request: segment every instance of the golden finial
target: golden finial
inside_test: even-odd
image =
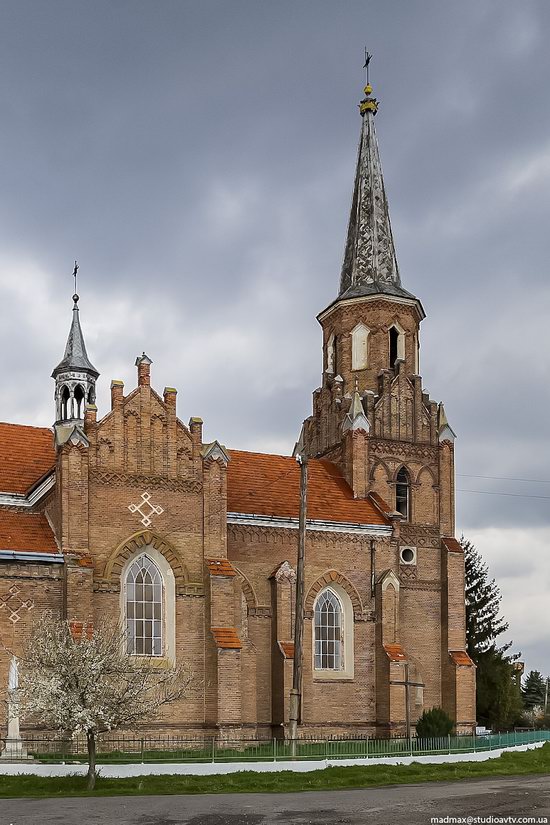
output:
[[[376,114],[378,106],[376,99],[370,97],[372,93],[373,89],[370,83],[369,76],[369,65],[373,55],[369,53],[365,46],[365,61],[364,65],[365,73],[365,85],[364,89],[365,97],[359,105],[361,115],[370,110],[374,114]]]

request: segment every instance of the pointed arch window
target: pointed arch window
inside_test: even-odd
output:
[[[85,396],[84,391],[80,384],[75,387],[73,395],[74,395],[74,417],[79,419],[83,417],[83,409]]]
[[[163,579],[158,567],[147,554],[143,554],[134,560],[128,569],[125,582],[126,604],[127,650],[130,655],[163,656]]]
[[[405,360],[405,336],[404,331],[396,322],[389,328],[389,364],[391,369],[394,369],[397,360]]]
[[[406,469],[403,466],[399,471],[396,478],[396,510],[402,515],[404,519],[409,520],[410,516],[410,478]]]
[[[69,412],[70,392],[67,386],[64,385],[61,392],[61,403],[60,416],[61,420],[67,420],[69,417]]]
[[[339,369],[340,365],[339,348],[340,344],[338,336],[334,334],[332,343],[333,347],[333,373],[338,374]]]
[[[341,601],[337,595],[330,587],[321,592],[316,602],[314,614],[315,648],[315,670],[332,670],[338,671],[343,669],[344,662],[343,627],[343,609]]]

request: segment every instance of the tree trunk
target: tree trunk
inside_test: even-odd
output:
[[[95,734],[93,730],[88,730],[86,733],[87,740],[88,758],[87,791],[94,790],[96,779],[96,745]]]

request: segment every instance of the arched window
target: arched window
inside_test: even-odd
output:
[[[368,341],[369,329],[363,324],[358,324],[353,330],[351,334],[352,338],[352,370],[361,370],[366,369],[367,365],[368,351]]]
[[[85,396],[84,391],[81,385],[77,385],[74,391],[75,409],[75,417],[79,419],[83,417],[83,404]]]
[[[134,560],[128,569],[126,576],[126,616],[127,638],[127,652],[132,655],[163,656],[163,581],[159,568],[147,555],[143,554]]]
[[[389,328],[389,364],[391,369],[395,368],[396,360],[405,360],[405,337],[404,330],[396,323]]]
[[[61,407],[60,414],[61,420],[67,420],[69,417],[69,407],[70,393],[68,387],[64,384],[61,394]]]
[[[333,341],[333,373],[337,375],[340,366],[339,349],[339,345],[340,347],[338,336],[334,334]]]
[[[407,521],[410,516],[410,480],[409,475],[406,469],[403,466],[399,471],[396,478],[396,509]]]
[[[342,604],[339,598],[331,588],[326,588],[318,597],[315,605],[314,618],[315,670],[344,670],[344,658],[343,611]]]

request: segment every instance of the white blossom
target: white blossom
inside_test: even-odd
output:
[[[26,653],[21,662],[20,694],[21,698],[21,715],[35,719],[48,727],[73,735],[85,732],[88,743],[90,788],[95,780],[95,739],[98,734],[120,728],[128,728],[140,722],[153,720],[159,708],[186,696],[192,675],[184,668],[176,668],[153,657],[130,656],[126,652],[126,631],[120,626],[104,622],[94,628],[85,626],[76,634],[68,621],[59,620],[52,614],[43,614],[40,624],[34,628]]]

